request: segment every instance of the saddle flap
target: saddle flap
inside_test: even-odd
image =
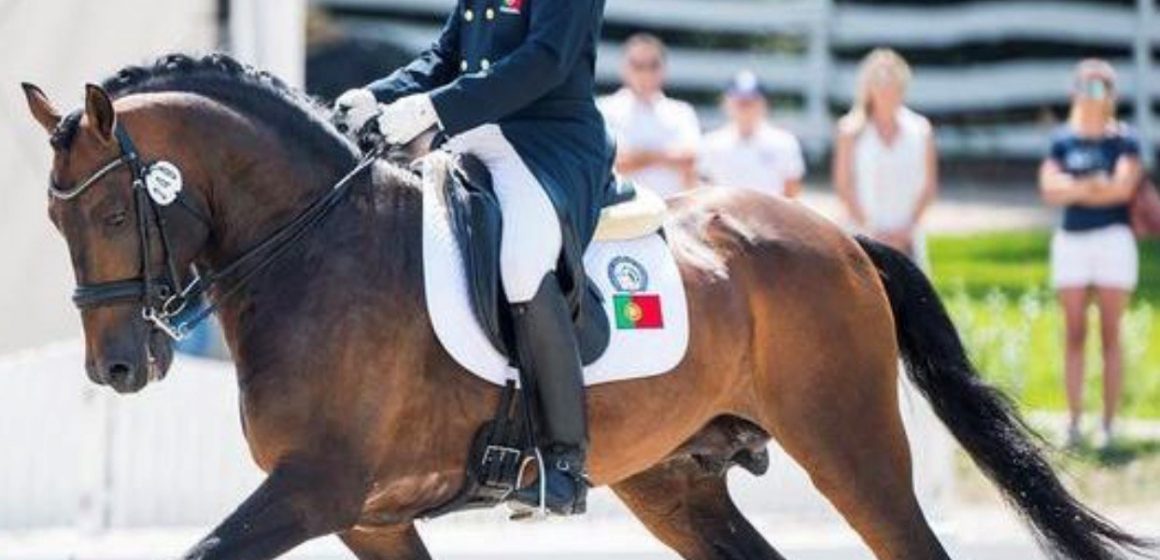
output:
[[[429,156],[425,172],[439,173],[443,180],[442,192],[450,217],[453,232],[463,261],[473,312],[493,346],[511,362],[513,356],[514,338],[510,308],[502,286],[499,265],[503,218],[490,174],[482,162],[473,156],[436,153]],[[607,348],[611,335],[609,321],[603,310],[603,298],[594,281],[587,277],[583,286],[572,286],[570,281],[561,282],[569,301],[575,302],[574,317],[582,362],[587,365],[596,361]],[[576,255],[577,262],[561,264],[558,270],[582,270],[582,255]],[[562,260],[570,257],[562,255]]]
[[[467,285],[475,316],[494,346],[506,356],[511,356],[512,325],[509,317],[502,313],[500,303],[505,299],[498,275],[499,243],[502,232],[502,216],[492,187],[490,175],[480,160],[473,157],[460,157],[443,167],[446,176],[443,193],[463,260],[468,281]]]

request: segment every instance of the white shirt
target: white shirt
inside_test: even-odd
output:
[[[858,201],[865,214],[869,227],[875,230],[889,230],[908,227],[927,183],[927,150],[932,128],[928,120],[903,106],[897,113],[898,133],[891,143],[887,145],[871,122],[856,137],[854,148],[853,174]]]
[[[699,156],[699,171],[709,184],[720,186],[748,188],[776,196],[786,196],[786,182],[801,180],[806,172],[800,143],[791,133],[768,124],[764,124],[748,138],[742,137],[735,126],[729,125],[706,136]]]
[[[872,231],[894,230],[909,226],[927,184],[927,154],[930,138],[933,132],[930,122],[924,117],[903,106],[897,113],[898,133],[890,144],[885,143],[873,123],[867,123],[855,140],[853,159],[854,190],[867,221],[867,227]],[[914,230],[913,260],[926,272],[930,267],[924,233],[920,227]]]
[[[622,89],[614,94],[600,99],[598,105],[621,150],[637,150],[662,151],[682,149],[697,150],[700,140],[700,128],[697,116],[692,105],[660,95],[652,102],[644,102],[627,89]],[[679,171],[669,167],[657,165],[642,169],[625,177],[650,188],[665,197],[683,190],[684,180]]]

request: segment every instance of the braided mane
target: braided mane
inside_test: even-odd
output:
[[[283,131],[284,135],[304,141],[311,152],[351,160],[357,157],[358,151],[330,122],[330,110],[270,73],[244,64],[225,54],[214,54],[198,57],[182,54],[170,54],[161,57],[151,64],[125,67],[102,82],[102,86],[113,99],[141,93],[182,92],[198,94],[227,105],[244,114],[249,115]],[[66,149],[75,135],[81,117],[78,112],[63,120],[52,136],[53,147]]]

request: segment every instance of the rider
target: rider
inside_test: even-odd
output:
[[[356,136],[374,119],[389,144],[407,144],[433,127],[438,127],[452,152],[473,154],[489,168],[504,218],[500,260],[502,285],[512,308],[517,359],[521,369],[534,380],[544,419],[547,504],[552,513],[563,515],[584,513],[587,483],[584,477],[587,440],[581,362],[570,309],[555,272],[562,250],[581,249],[590,241],[614,158],[614,147],[594,101],[595,62],[605,0],[460,0],[437,41],[409,65],[364,88],[346,92],[336,102],[336,121],[341,129]],[[528,488],[516,494],[517,501],[538,506],[538,489]]]

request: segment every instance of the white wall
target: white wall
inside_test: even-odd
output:
[[[46,134],[30,119],[19,83],[26,80],[41,85],[65,112],[80,106],[85,82],[98,82],[126,64],[143,62],[171,51],[208,51],[216,42],[215,4],[214,0],[39,0],[0,3],[0,51],[5,55],[0,67],[0,170],[4,171],[0,189],[0,354],[76,335],[80,326],[68,298],[73,284],[67,253],[45,217],[47,178],[51,155]]]
[[[90,383],[83,371],[83,351],[78,340],[18,354],[0,361],[0,530],[67,526],[91,530],[128,527],[211,526],[233,510],[263,478],[251,459],[241,433],[235,377],[227,364],[181,357],[168,378],[135,396],[122,397]]]
[[[233,55],[244,62],[271,72],[293,86],[302,87],[305,82],[305,35],[306,5],[305,0],[231,0],[230,27],[230,50]]]

